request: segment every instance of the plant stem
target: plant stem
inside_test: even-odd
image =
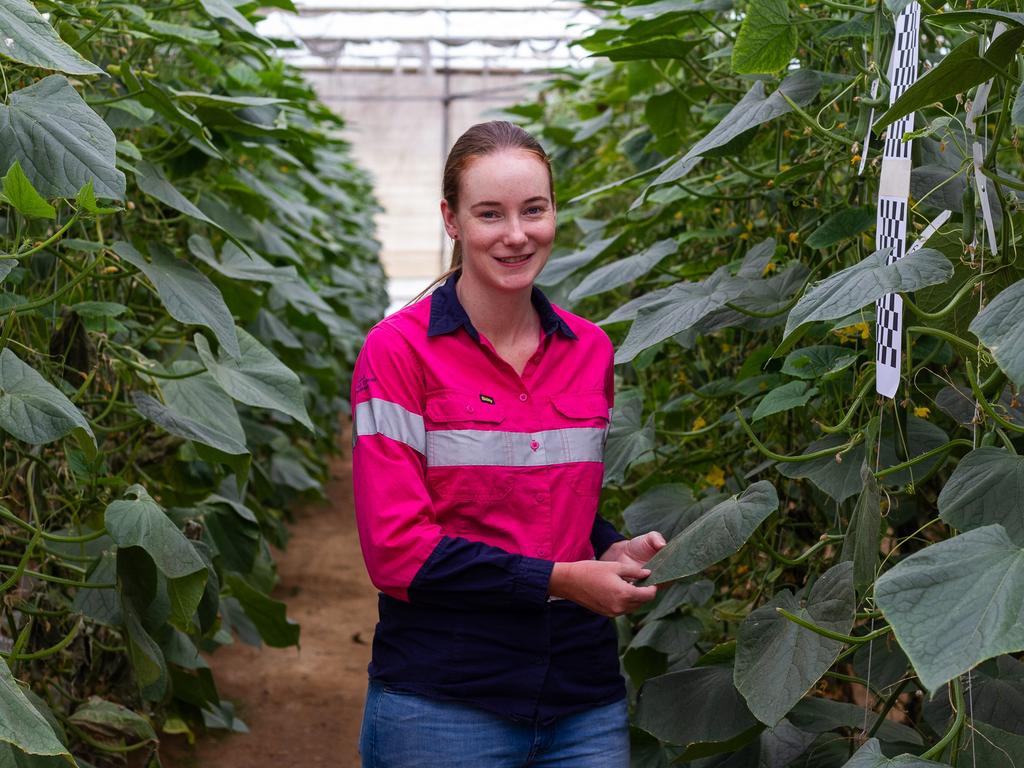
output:
[[[961,731],[966,718],[966,708],[963,695],[962,685],[959,676],[951,682],[954,694],[954,704],[956,712],[956,717],[948,732],[943,737],[943,738],[921,756],[924,760],[933,760],[939,758],[947,747]]]
[[[861,636],[852,636],[832,631],[817,625],[780,607],[776,607],[776,612],[791,621],[821,636],[841,642],[848,645],[861,645],[882,636],[891,631],[891,627],[887,625],[869,634]]]
[[[758,450],[767,457],[781,462],[794,463],[802,462],[825,457],[836,457],[854,447],[863,440],[863,433],[858,433],[848,442],[842,445],[796,456],[776,453],[767,448],[755,435],[737,407],[735,411],[739,423]]]

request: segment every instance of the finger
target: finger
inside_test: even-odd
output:
[[[617,573],[621,579],[640,579],[645,578],[652,572],[637,563],[618,563]]]
[[[666,546],[667,543],[663,535],[656,530],[646,534],[649,544],[655,552]]]

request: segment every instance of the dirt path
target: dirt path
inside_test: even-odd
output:
[[[289,617],[301,624],[301,649],[258,649],[239,643],[221,649],[209,657],[221,697],[235,702],[237,715],[250,727],[250,734],[225,734],[216,730],[198,738],[194,749],[181,739],[162,737],[161,757],[165,768],[244,768],[258,765],[348,768],[358,766],[357,741],[366,687],[366,673],[373,630],[377,617],[377,597],[362,564],[352,509],[350,452],[347,448],[333,461],[325,501],[297,510],[287,550],[273,552],[282,579],[273,596],[287,603]]]

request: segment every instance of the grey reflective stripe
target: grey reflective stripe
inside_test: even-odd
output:
[[[567,428],[529,433],[480,430],[439,430],[426,432],[426,455],[428,467],[455,466],[481,466],[534,467],[576,462],[603,462],[604,428]]]
[[[360,436],[379,434],[407,445],[422,454],[426,453],[424,420],[421,415],[414,413],[395,403],[377,398],[372,398],[356,405],[353,432],[353,445]]]

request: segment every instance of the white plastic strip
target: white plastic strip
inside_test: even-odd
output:
[[[357,404],[354,413],[353,436],[353,445],[357,443],[358,437],[379,434],[407,445],[422,454],[426,454],[426,435],[423,417],[404,408],[396,403],[377,398],[373,398]]]
[[[928,225],[921,233],[917,240],[907,249],[907,254],[912,253],[922,248],[927,241],[950,217],[952,212],[949,210],[945,210],[932,220]]]
[[[876,249],[891,248],[887,263],[891,263],[903,257],[906,247],[907,214],[911,169],[911,141],[903,141],[904,134],[914,131],[914,112],[891,123],[887,130],[883,151],[877,216]],[[898,390],[902,350],[903,302],[898,294],[888,294],[876,301],[876,391],[891,399]],[[889,98],[890,106],[916,81],[918,72],[920,8],[917,2],[912,2],[895,18],[896,38],[888,71],[891,84]]]
[[[426,432],[426,458],[428,467],[463,466],[538,467],[577,462],[602,462],[604,441],[606,432],[604,428],[567,428],[529,433],[491,430],[435,430]]]

